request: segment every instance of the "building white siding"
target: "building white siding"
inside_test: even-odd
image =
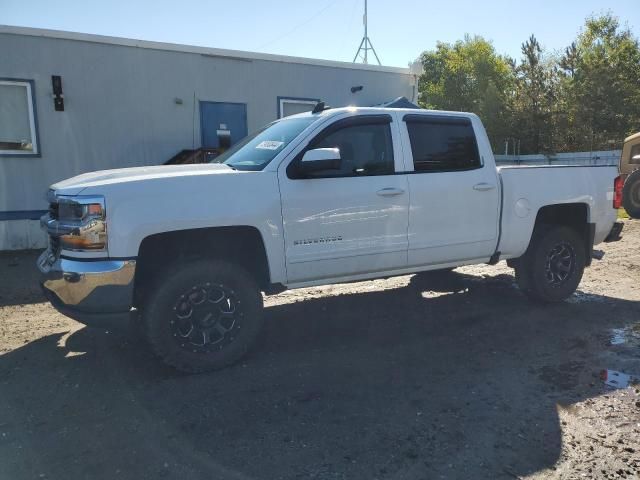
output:
[[[43,238],[33,227],[38,212],[46,209],[44,194],[49,184],[87,171],[163,163],[182,150],[201,147],[199,101],[245,103],[247,111],[247,124],[249,132],[278,117],[279,97],[318,98],[333,106],[378,104],[400,96],[412,98],[414,79],[406,69],[367,66],[147,42],[79,34],[0,26],[0,79],[20,79],[33,82],[40,155],[31,157],[0,155],[0,249],[42,247]],[[51,75],[62,76],[65,111],[54,111]],[[364,86],[361,92],[351,93],[351,86]]]

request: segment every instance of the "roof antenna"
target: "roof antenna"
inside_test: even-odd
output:
[[[381,63],[373,46],[368,36],[368,13],[367,0],[365,0],[364,5],[364,14],[363,18],[364,28],[364,36],[362,40],[354,58],[353,63],[357,63],[356,62],[362,51],[364,53],[362,57],[364,64],[368,64],[368,53],[370,49],[372,51],[379,66]]]

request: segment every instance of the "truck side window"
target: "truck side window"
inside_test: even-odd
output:
[[[356,124],[346,124],[337,128],[331,128],[327,131],[322,133],[311,142],[307,148],[339,148],[341,157],[341,170],[331,170],[316,172],[308,176],[312,178],[323,178],[346,177],[380,175],[388,175],[394,173],[393,143],[390,128],[388,121],[373,121],[369,123],[358,119]]]
[[[474,132],[470,120],[466,118],[442,117],[419,115],[406,115],[405,119],[411,144],[415,172],[445,172],[471,170],[481,167],[481,163]]]
[[[633,145],[631,148],[629,163],[635,165],[640,164],[640,142],[639,144]]]

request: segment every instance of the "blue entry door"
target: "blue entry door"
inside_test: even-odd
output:
[[[200,101],[201,136],[202,147],[207,148],[212,148],[227,147],[225,137],[230,139],[231,146],[247,135],[247,123],[246,104],[240,103],[232,103],[212,102]]]

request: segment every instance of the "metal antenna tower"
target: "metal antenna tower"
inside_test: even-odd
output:
[[[356,61],[363,51],[362,59],[364,64],[368,64],[368,52],[372,51],[379,66],[381,63],[373,46],[373,45],[368,36],[368,15],[367,0],[364,0],[364,15],[363,19],[364,27],[364,36],[354,58],[353,63],[356,63]]]

